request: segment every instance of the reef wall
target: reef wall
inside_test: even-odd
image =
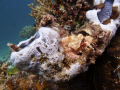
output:
[[[36,25],[37,27],[36,28],[38,31],[35,35],[28,39],[19,43],[17,46],[12,44],[8,44],[8,45],[12,50],[11,56],[11,60],[14,65],[21,70],[31,72],[35,74],[40,75],[46,80],[57,81],[65,81],[70,79],[79,74],[88,70],[90,64],[94,64],[96,60],[104,51],[110,42],[112,38],[115,34],[117,29],[120,25],[120,1],[118,0],[114,0],[114,2],[111,0],[104,1],[100,3],[100,2],[95,0],[93,4],[96,6],[94,7],[100,7],[97,9],[93,8],[92,10],[89,10],[90,8],[89,4],[86,1],[82,0],[81,1],[77,0],[73,1],[74,0],[68,0],[54,1],[54,3],[48,0],[43,1],[45,0],[38,1],[40,0],[35,0],[35,4],[36,6],[35,8],[33,4],[29,5],[30,6],[32,10],[30,15],[35,18]],[[83,19],[84,17],[83,23],[81,20],[77,19],[81,14]],[[45,6],[45,2],[49,6],[47,7]],[[83,14],[83,12],[86,16],[85,18]],[[103,7],[101,8],[100,9],[102,3]],[[103,14],[108,16],[103,16]],[[114,14],[115,12],[115,16],[114,18]],[[78,10],[80,9],[81,11]],[[82,10],[82,15],[81,13]]]

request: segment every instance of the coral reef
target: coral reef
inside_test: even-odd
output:
[[[85,15],[87,10],[88,10],[92,7],[84,0],[73,0],[75,1],[69,0],[71,1],[67,0],[54,0],[54,2],[53,2],[50,0],[35,0],[35,6],[33,3],[28,6],[31,8],[31,14],[28,14],[31,16],[35,18],[36,27],[37,31],[39,29],[41,25],[39,25],[41,20],[42,19],[44,15],[49,14],[53,15],[56,19],[57,22],[62,25],[63,28],[65,26],[63,25],[67,25],[71,26],[71,22],[75,24],[71,27],[75,26],[74,27],[78,28],[76,27],[79,27],[85,23],[86,19]],[[75,28],[73,28],[71,28],[73,29]]]
[[[7,69],[8,63],[4,63],[0,68],[0,84],[4,83],[5,79],[7,79],[6,71]]]
[[[109,4],[112,5],[112,14],[108,4],[106,4],[105,0],[94,0],[93,4],[94,4],[96,9],[87,11],[91,7],[83,0],[54,0],[54,2],[47,0],[35,0],[35,7],[33,4],[29,5],[32,9],[31,16],[35,18],[36,28],[39,31],[35,35],[28,39],[19,43],[18,45],[8,44],[8,46],[12,49],[11,58],[12,63],[21,70],[20,72],[15,74],[11,76],[5,81],[3,90],[30,90],[28,89],[37,90],[120,90],[120,47],[119,49],[120,43],[120,33],[119,29],[116,36],[112,39],[116,32],[118,27],[120,26],[120,1],[116,0],[112,3]],[[80,27],[86,20],[88,18],[89,22],[81,27]],[[103,10],[110,12],[110,14],[106,14]],[[63,82],[51,82],[53,81],[65,81]],[[107,0],[107,3],[111,2],[111,0]],[[78,19],[81,15],[83,19]],[[31,74],[32,71],[35,75]],[[107,48],[107,46],[110,42],[110,44]],[[102,15],[106,15],[103,17]],[[100,57],[98,56],[103,55]],[[48,7],[45,6],[48,5]],[[86,13],[86,18],[85,16]],[[105,50],[106,47],[106,52]]]
[[[110,41],[115,34],[117,30],[117,29],[120,25],[120,18],[119,20],[120,14],[119,15],[120,5],[120,1],[115,0],[113,4],[109,0],[104,3],[106,6],[105,5],[102,9],[96,10],[98,9],[88,10],[91,7],[84,1],[74,0],[76,1],[70,0],[65,1],[61,0],[62,1],[55,0],[54,3],[50,2],[51,1],[46,0],[48,7],[52,5],[53,10],[57,11],[55,16],[53,12],[54,11],[49,10],[44,6],[45,2],[44,1],[34,0],[37,2],[42,6],[37,5],[35,8],[34,5],[30,6],[31,7],[33,11],[32,15],[36,14],[37,12],[37,16],[35,16],[39,24],[37,27],[40,27],[38,31],[35,35],[28,39],[19,43],[17,46],[13,44],[8,44],[8,45],[12,50],[11,57],[10,57],[12,62],[15,66],[21,70],[34,73],[35,74],[42,76],[45,80],[58,81],[65,81],[71,79],[80,73],[87,71],[90,64],[94,64],[97,58],[101,55],[102,55],[105,49],[108,45]],[[75,27],[77,26],[76,22],[81,24],[81,20],[77,19],[80,15],[84,16],[85,15],[81,14],[82,10],[85,12],[86,16],[85,18],[89,20],[89,22],[81,27]],[[113,10],[114,14],[115,12],[117,13],[115,18],[111,17],[113,13],[109,14],[104,14],[105,13],[107,13],[104,11],[111,12],[111,11],[112,10],[107,7],[111,7],[111,5],[112,5],[114,9]],[[37,17],[39,15],[38,10],[40,10],[42,7],[46,15],[42,14],[40,15],[42,16]],[[61,16],[65,14],[67,14],[68,17],[64,20]],[[107,24],[105,24],[101,22],[108,19],[109,16],[109,22],[105,23]],[[34,9],[38,9],[36,13],[34,13]],[[103,18],[103,14],[106,15]],[[110,5],[107,3],[111,3]],[[39,9],[36,8],[39,7]],[[81,6],[82,3],[82,8]]]
[[[38,29],[40,21],[44,15],[53,13],[56,11],[52,9],[53,2],[51,1],[53,0],[34,0],[34,4],[33,3],[28,5],[31,9],[31,14],[28,14],[31,16],[35,18],[35,22],[37,25],[36,24],[37,29]],[[33,5],[35,4],[35,6]]]
[[[47,83],[46,82],[42,82],[42,81],[39,77],[35,75],[31,75],[25,72],[19,72],[13,75],[13,76],[6,80],[5,84],[3,88],[3,90],[26,90],[30,89],[35,90],[45,90],[43,89],[47,88]]]
[[[47,82],[42,79],[43,78],[37,75],[30,74],[23,71],[21,72],[19,72],[13,75],[9,79],[8,78],[4,84],[3,90],[14,90],[12,89],[19,90],[26,90],[30,89],[35,90],[69,90],[76,89],[74,90],[84,89],[86,90],[91,88],[92,89],[94,88],[91,86],[86,87],[86,84],[88,83],[85,83],[89,81],[86,81],[90,79],[85,79],[86,75],[85,77],[85,74],[79,75],[75,78],[74,78],[68,82],[69,81],[61,83],[51,82]],[[78,79],[79,77],[79,81]],[[80,78],[81,77],[83,78]]]
[[[33,35],[34,35],[36,31],[33,27],[34,26],[29,25],[31,26],[25,26],[20,33],[20,37],[23,38],[29,38]]]

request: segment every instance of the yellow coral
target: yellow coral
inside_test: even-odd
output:
[[[54,10],[52,8],[53,3],[52,0],[34,0],[35,5],[35,7],[33,3],[28,5],[31,9],[31,14],[28,14],[31,16],[35,18],[35,22],[38,26],[40,22],[40,21],[44,15],[49,14],[52,12],[54,12]],[[36,27],[38,27],[37,25]]]

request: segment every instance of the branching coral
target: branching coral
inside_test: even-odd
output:
[[[44,15],[54,13],[54,10],[52,8],[53,3],[52,0],[34,0],[35,5],[35,7],[33,3],[29,5],[28,5],[31,9],[31,14],[28,14],[31,16],[35,18],[35,23],[38,25],[35,27],[39,27],[39,25],[40,21]]]
[[[32,11],[31,10],[31,14],[28,14],[36,19],[35,20],[35,21],[37,25],[36,26],[37,30],[40,26],[39,25],[40,21],[44,15],[50,14],[54,16],[57,20],[57,21],[60,25],[60,22],[63,27],[64,27],[65,24],[70,26],[71,27],[73,27],[73,25],[71,26],[70,22],[72,21],[73,22],[75,27],[80,27],[86,20],[86,16],[85,18],[86,11],[90,9],[90,5],[84,0],[74,0],[76,1],[69,0],[71,1],[67,0],[56,0],[53,2],[50,0],[35,0],[35,7],[34,4],[29,5],[29,7],[30,7]]]
[[[55,90],[57,89],[53,88],[54,83],[50,84],[50,82],[48,86],[48,82],[44,81],[40,76],[27,73],[23,71],[21,72],[15,73],[13,76],[6,80],[6,81],[3,88],[5,88],[2,90],[32,90],[30,89],[35,90],[48,90],[46,89],[51,90]]]
[[[81,24],[85,24],[84,23],[86,20],[86,16],[85,18],[86,11],[90,9],[92,7],[88,4],[89,3],[84,0],[64,0],[58,1],[60,0],[55,0],[55,4],[56,2],[55,6],[58,11],[59,9],[60,15],[59,13],[57,17],[59,17],[60,18],[59,21],[64,23],[68,21],[69,20],[73,20],[71,21],[75,22],[73,21],[78,22]],[[57,8],[58,6],[58,10]],[[61,14],[61,17],[60,16]]]
[[[29,38],[33,35],[34,35],[36,31],[33,27],[34,26],[25,26],[20,33],[20,37],[25,38]]]
[[[51,23],[52,25],[54,23],[56,18],[53,18],[55,17],[49,14],[46,15],[44,15],[39,24],[39,27],[45,26]]]
[[[0,68],[0,83],[4,83],[5,79],[7,79],[6,71],[7,69],[8,63],[5,64],[4,62],[3,64]]]

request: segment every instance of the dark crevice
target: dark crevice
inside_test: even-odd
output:
[[[82,53],[78,53],[77,55],[82,55]]]
[[[38,48],[40,47],[36,47],[36,48],[38,51],[38,52],[42,53],[42,51]]]
[[[32,43],[35,39],[34,37],[32,38],[27,42],[23,43],[18,47],[23,48],[27,46]]]
[[[89,36],[89,34],[84,31],[79,32],[84,36]]]

